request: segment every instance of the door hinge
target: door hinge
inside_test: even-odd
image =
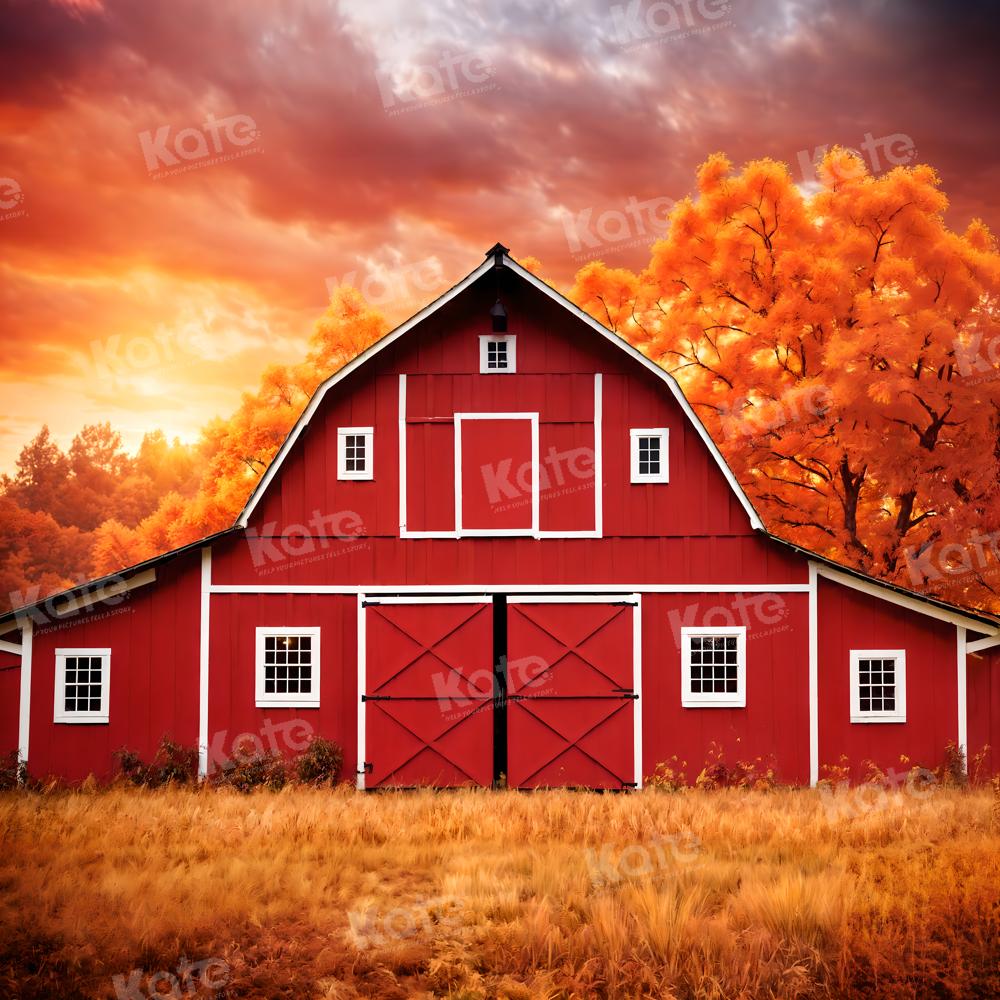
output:
[[[365,761],[361,769],[356,772],[357,774],[362,775],[372,773],[373,769],[373,763]]]
[[[636,789],[638,786],[637,782],[622,782],[622,788]]]

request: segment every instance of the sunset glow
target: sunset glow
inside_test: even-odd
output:
[[[786,161],[807,188],[816,149],[838,143],[861,149],[875,171],[918,159],[935,165],[952,202],[948,221],[959,230],[975,215],[1000,224],[988,197],[999,181],[996,116],[985,100],[996,33],[985,4],[734,0],[677,6],[675,24],[634,5],[513,3],[487,10],[468,5],[310,3],[277,9],[263,2],[141,3],[118,0],[8,3],[0,49],[6,78],[0,109],[0,229],[4,351],[0,468],[9,469],[19,450],[45,421],[63,447],[84,424],[109,419],[131,449],[154,428],[193,441],[208,418],[229,415],[268,363],[298,361],[332,286],[358,284],[391,321],[403,319],[460,277],[495,239],[542,261],[546,277],[564,287],[590,258],[632,268],[644,263],[667,206],[691,193],[697,167],[711,151],[724,150],[734,162],[766,156]]]

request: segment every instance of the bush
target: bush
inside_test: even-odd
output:
[[[213,781],[216,785],[233,788],[238,791],[246,793],[258,788],[266,788],[272,790],[279,790],[287,784],[289,779],[289,765],[281,753],[258,749],[252,738],[247,738],[234,746],[232,759],[215,774]]]
[[[695,785],[699,790],[710,791],[726,788],[737,788],[746,790],[767,791],[774,790],[777,786],[774,761],[765,762],[761,756],[751,761],[739,761],[731,766],[726,764],[722,747],[714,741],[710,744],[709,759],[695,781]]]
[[[687,788],[686,772],[682,769],[687,766],[687,761],[680,761],[676,754],[667,761],[658,763],[651,775],[647,776],[644,783],[645,787],[657,789],[662,791],[675,792]]]
[[[27,783],[27,772],[26,765],[21,761],[17,750],[12,750],[0,757],[0,791],[8,791],[16,789]]]
[[[295,769],[298,780],[305,784],[318,786],[335,784],[340,775],[343,764],[343,752],[337,743],[313,734],[306,748],[295,760]]]
[[[195,783],[198,776],[198,748],[184,746],[166,736],[162,739],[151,763],[146,764],[138,753],[123,747],[112,755],[119,761],[121,776],[134,785],[142,787],[161,787],[170,783],[185,784]]]

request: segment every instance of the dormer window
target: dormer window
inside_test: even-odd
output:
[[[487,374],[514,373],[516,369],[516,338],[512,335],[494,335],[480,336],[480,373]]]

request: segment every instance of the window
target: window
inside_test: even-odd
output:
[[[852,650],[850,654],[851,684],[851,723],[906,722],[905,650]]]
[[[259,627],[256,631],[256,706],[261,707],[319,707],[320,652],[320,629],[316,627]]]
[[[109,723],[109,692],[110,648],[88,648],[72,649],[56,649],[56,665],[54,723]]]
[[[746,707],[746,664],[745,649],[746,627],[681,627],[682,656],[682,705],[686,707]]]
[[[516,338],[512,335],[489,335],[480,337],[480,373],[487,374],[512,373],[516,372]]]
[[[373,480],[373,427],[350,427],[338,429],[338,480]]]
[[[667,483],[669,479],[668,447],[669,433],[667,428],[631,429],[631,483]]]

